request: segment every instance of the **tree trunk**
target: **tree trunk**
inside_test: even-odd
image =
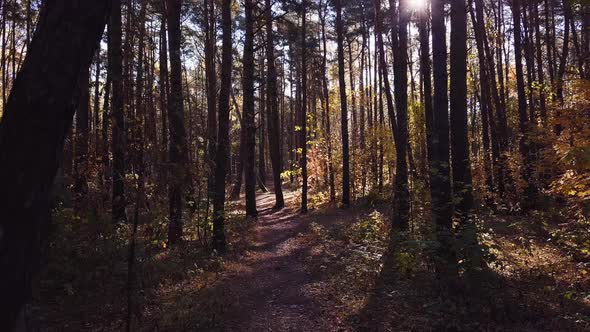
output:
[[[328,8],[327,4],[323,8],[320,1],[320,13],[319,15],[321,27],[322,41],[322,93],[324,104],[324,109],[326,121],[326,127],[325,138],[327,146],[328,181],[330,193],[330,201],[335,202],[335,184],[334,171],[332,159],[332,142],[331,131],[330,108],[330,103],[328,87],[327,70],[327,51],[325,27],[325,22]]]
[[[428,26],[428,21],[429,19],[427,10],[425,7],[419,14],[419,20],[418,24],[420,48],[420,63],[421,79],[423,88],[426,134],[427,152],[429,168],[432,172],[434,166],[433,161],[433,148],[434,150],[433,133],[434,128],[433,119],[432,90],[431,75],[430,50]]]
[[[270,155],[272,167],[275,198],[275,203],[274,208],[279,209],[284,208],[284,198],[283,198],[281,174],[282,173],[281,150],[282,144],[279,119],[279,114],[277,90],[277,77],[274,47],[274,38],[272,28],[272,5],[270,0],[265,0],[265,9],[266,45],[267,69],[267,80],[266,84],[267,92],[267,110],[268,130]]]
[[[477,20],[472,6],[470,4],[469,9],[474,28],[478,58],[479,77],[481,89],[481,96],[480,105],[482,125],[483,157],[484,175],[486,184],[488,191],[493,192],[492,161],[490,158],[490,142],[489,127],[491,108],[490,87],[486,67],[487,63],[486,61],[483,40],[485,31],[485,27],[483,22],[483,18],[478,15]],[[474,122],[471,126],[475,126]]]
[[[257,217],[256,200],[255,145],[255,136],[256,132],[255,123],[254,78],[254,38],[253,5],[252,0],[245,0],[244,6],[245,18],[245,37],[243,55],[243,120],[244,140],[240,143],[243,144],[244,158],[245,191],[246,201],[246,215],[254,217]],[[238,178],[242,175],[238,173]]]
[[[225,252],[226,246],[224,226],[225,212],[224,208],[225,200],[225,180],[227,169],[227,161],[229,157],[229,102],[231,86],[232,64],[232,32],[231,9],[231,0],[222,0],[221,6],[222,42],[221,78],[220,85],[218,111],[218,127],[217,146],[215,158],[214,196],[213,199],[213,245],[216,250],[221,253]]]
[[[395,103],[397,111],[397,118],[391,121],[397,125],[397,128],[393,126],[396,150],[396,171],[394,201],[394,213],[393,224],[403,230],[407,229],[409,225],[410,198],[409,194],[408,181],[407,151],[408,143],[408,117],[407,68],[408,59],[407,54],[407,36],[408,12],[406,8],[405,0],[400,0],[399,5],[399,15],[397,18],[397,36],[392,28],[392,35],[394,58],[394,73]],[[395,0],[390,0],[390,8],[395,14]],[[394,15],[393,18],[394,23],[396,19]]]
[[[181,241],[182,235],[182,220],[183,198],[184,190],[190,182],[186,180],[190,178],[187,168],[188,156],[186,133],[184,118],[182,84],[181,43],[181,0],[167,0],[167,22],[169,35],[170,69],[170,92],[168,104],[168,114],[170,138],[169,157],[169,165],[170,175],[168,179],[169,185],[169,214],[170,218],[168,230],[168,242],[172,245]]]
[[[206,83],[207,105],[207,162],[209,169],[209,174],[213,175],[215,167],[215,157],[217,146],[217,115],[216,104],[217,82],[215,63],[216,43],[215,15],[214,0],[204,0],[205,44],[205,67]],[[214,193],[214,177],[210,176],[208,182],[208,198],[212,200]]]
[[[450,108],[452,161],[454,198],[456,213],[462,220],[466,220],[467,216],[471,209],[473,204],[470,161],[469,156],[467,106],[467,42],[466,8],[464,0],[451,0],[451,34],[450,57]]]
[[[302,170],[302,200],[301,213],[307,213],[308,209],[307,204],[308,189],[307,160],[307,70],[306,55],[307,51],[306,42],[306,18],[307,14],[306,7],[306,0],[302,0],[302,15],[301,38],[301,89],[302,93],[301,108],[301,132],[300,145],[302,149],[302,154],[300,162]]]
[[[341,110],[341,126],[342,148],[343,176],[342,174],[342,205],[347,208],[350,204],[350,180],[349,157],[349,144],[348,121],[348,116],[346,90],[344,60],[343,30],[342,17],[342,9],[341,0],[335,0],[336,20],[337,45],[338,57],[338,65],[339,87]]]
[[[110,1],[88,1],[57,0],[43,2],[37,27],[25,59],[8,98],[0,127],[0,162],[3,170],[0,174],[0,207],[3,213],[0,223],[3,235],[0,241],[0,269],[3,273],[3,281],[0,285],[0,326],[9,330],[25,330],[23,306],[30,296],[32,279],[38,267],[38,260],[47,235],[47,229],[50,216],[50,194],[53,182],[61,157],[65,136],[71,124],[75,109],[80,74],[89,68],[107,19]]]
[[[452,217],[451,177],[450,172],[449,147],[449,126],[447,72],[447,56],[444,0],[434,0],[431,2],[432,24],[433,78],[433,131],[432,135],[433,145],[433,167],[431,171],[431,181],[432,211],[436,226],[437,236],[441,244],[439,252],[440,262],[436,271],[444,275],[452,272],[452,267],[455,263],[455,252],[453,248]]]
[[[113,120],[112,133],[112,155],[113,160],[112,175],[112,218],[114,222],[127,221],[127,217],[125,211],[126,203],[124,182],[126,170],[125,153],[127,146],[127,141],[125,133],[124,98],[125,93],[123,87],[122,37],[121,6],[120,0],[114,0],[109,25],[110,42],[111,58],[109,62],[109,74],[111,78],[112,88],[112,110]]]
[[[523,73],[522,58],[521,32],[520,21],[520,0],[512,0],[512,6],[514,29],[514,42],[515,62],[518,103],[519,127],[521,134],[519,145],[520,152],[524,160],[523,173],[523,178],[526,184],[525,193],[525,208],[529,208],[533,204],[535,193],[531,178],[532,172],[531,157],[530,148],[528,140],[529,128],[529,122],[527,114],[526,95]]]

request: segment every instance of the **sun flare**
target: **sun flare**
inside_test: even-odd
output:
[[[421,10],[425,8],[426,8],[428,0],[408,0],[408,7],[412,10]]]

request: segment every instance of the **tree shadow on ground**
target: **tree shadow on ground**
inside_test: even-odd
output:
[[[406,276],[398,272],[398,268],[395,257],[395,245],[390,245],[382,260],[383,266],[375,281],[371,295],[362,310],[356,315],[349,316],[349,322],[359,330],[377,331],[424,330],[446,331],[495,330],[528,331],[553,330],[583,331],[590,328],[589,321],[581,319],[590,317],[590,307],[582,302],[571,299],[566,299],[553,288],[538,280],[529,280],[521,276],[504,276],[488,268],[481,272],[468,276],[464,275],[459,278],[459,283],[451,289],[431,271],[423,270],[411,276]]]

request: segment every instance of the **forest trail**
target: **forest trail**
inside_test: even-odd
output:
[[[306,267],[305,260],[311,248],[307,234],[311,215],[301,215],[296,206],[295,192],[287,192],[285,194],[286,207],[279,211],[273,210],[274,196],[273,192],[257,194],[257,203],[259,215],[253,230],[252,240],[242,257],[226,262],[226,268],[216,288],[221,296],[221,317],[214,317],[215,322],[222,322],[221,329],[229,331],[313,331],[328,330],[330,323],[324,313],[322,300],[308,292],[318,280]]]

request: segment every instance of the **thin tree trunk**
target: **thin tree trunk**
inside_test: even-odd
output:
[[[327,70],[327,48],[325,26],[325,22],[328,9],[327,4],[323,8],[320,0],[320,12],[319,16],[320,20],[322,39],[322,92],[324,104],[324,109],[326,121],[326,127],[325,138],[327,145],[328,181],[330,193],[330,201],[335,202],[335,183],[334,170],[332,158],[332,143],[331,130],[330,107],[330,103],[328,87]]]
[[[274,40],[272,28],[272,5],[270,0],[265,0],[265,9],[264,13],[265,17],[266,39],[267,75],[267,80],[266,84],[267,92],[267,113],[269,144],[269,149],[272,167],[273,177],[273,182],[275,197],[274,209],[280,209],[284,207],[284,200],[283,196],[281,175],[282,171],[281,152],[282,143],[279,119],[279,115],[277,89],[277,78],[274,47]]]
[[[227,161],[229,157],[229,102],[231,86],[232,65],[232,32],[231,9],[231,0],[222,0],[221,6],[222,44],[221,76],[219,96],[218,112],[218,122],[217,145],[215,160],[214,194],[213,201],[213,246],[219,252],[223,253],[226,249],[225,233],[224,228],[225,210],[224,206],[225,202],[225,180],[227,169]]]
[[[245,190],[246,202],[246,216],[257,217],[256,200],[255,145],[255,136],[256,132],[255,123],[254,79],[254,33],[253,10],[254,5],[251,0],[245,0],[244,6],[245,18],[245,36],[243,56],[243,75],[242,79],[243,87],[243,122],[244,140],[240,143],[243,145],[244,159]],[[236,176],[241,177],[241,173]]]
[[[534,197],[535,193],[531,178],[532,170],[529,141],[528,143],[529,123],[527,113],[526,96],[524,80],[523,74],[522,59],[521,30],[520,23],[520,4],[519,0],[512,0],[512,6],[514,29],[514,42],[516,77],[518,102],[519,128],[521,132],[521,136],[519,144],[520,152],[521,153],[525,164],[523,168],[523,178],[526,183],[525,194],[525,208],[531,207],[534,201]]]
[[[342,182],[342,204],[346,209],[350,204],[350,178],[349,155],[348,115],[344,63],[344,50],[343,39],[344,37],[342,19],[342,9],[341,0],[335,0],[336,20],[337,45],[338,59],[338,67],[339,87],[341,110],[341,126],[342,148],[343,175]]]
[[[126,170],[125,153],[127,145],[127,141],[125,131],[124,100],[122,58],[122,36],[121,7],[120,0],[114,0],[109,24],[110,42],[109,49],[112,49],[109,64],[109,72],[112,84],[112,112],[113,116],[112,137],[112,152],[113,156],[112,179],[112,218],[114,222],[127,221],[127,217],[125,211],[126,203],[124,182]]]

